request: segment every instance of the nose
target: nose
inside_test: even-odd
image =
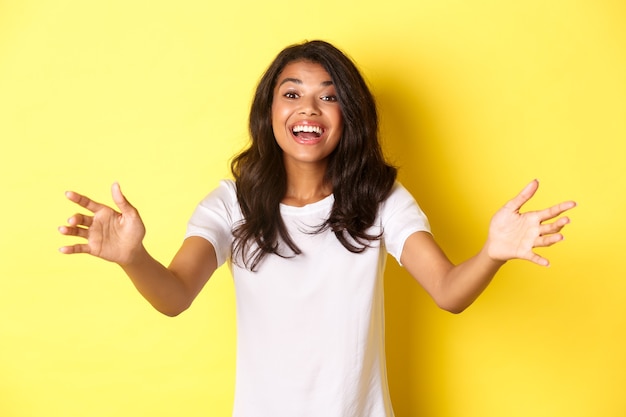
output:
[[[298,113],[305,115],[320,115],[321,111],[315,96],[306,96],[301,98],[301,106]]]

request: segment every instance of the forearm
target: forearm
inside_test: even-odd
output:
[[[170,316],[175,316],[187,309],[195,297],[195,294],[170,270],[152,257],[142,246],[131,262],[126,264],[120,265],[140,293],[155,309],[164,314]]]
[[[438,284],[432,296],[440,307],[453,313],[460,313],[472,304],[488,286],[497,272],[504,262],[492,260],[489,256],[484,248],[475,256],[451,268],[438,280]]]

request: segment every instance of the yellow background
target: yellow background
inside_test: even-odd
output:
[[[257,79],[279,50],[288,44],[314,38],[330,40],[353,57],[367,78],[379,102],[386,153],[402,168],[400,177],[429,215],[436,237],[452,259],[459,262],[481,248],[491,214],[535,176],[542,184],[529,210],[569,198],[578,200],[564,243],[543,252],[553,263],[549,269],[518,261],[507,264],[485,294],[460,317],[440,311],[392,260],[386,282],[387,336],[390,388],[397,416],[464,417],[623,416],[626,411],[626,243],[626,3],[621,0],[533,0],[509,2],[497,0],[281,1],[212,2],[196,0],[166,1],[0,0],[0,211],[0,415],[4,417],[133,416],[230,416],[234,381],[235,317],[232,283],[225,268],[219,271],[189,311],[174,319],[162,317],[140,298],[118,267],[86,256],[63,256],[55,249],[73,240],[55,231],[76,210],[62,195],[69,188],[110,204],[109,185],[118,180],[147,223],[146,245],[155,256],[167,263],[181,242],[187,220],[196,203],[228,173],[228,159],[246,143],[248,107]]]

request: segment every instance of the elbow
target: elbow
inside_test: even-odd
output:
[[[435,299],[435,302],[438,307],[443,310],[456,315],[461,313],[467,309],[470,304],[463,302],[459,300],[449,300]]]
[[[152,305],[155,309],[164,315],[170,317],[176,317],[181,314],[185,311],[190,307],[190,302],[189,304],[179,305],[160,306]]]
[[[468,307],[464,306],[442,306],[440,305],[439,307],[444,310],[448,312],[456,315],[462,313]]]
[[[465,309],[469,306],[461,305],[449,304],[437,303],[437,306],[441,309],[453,314],[460,314],[465,311]]]
[[[431,293],[431,297],[439,308],[453,314],[459,314],[465,311],[476,299],[476,295],[471,293],[446,290],[447,291],[439,290]]]
[[[159,312],[168,317],[174,318],[181,314],[181,313],[185,311],[186,310],[159,310]]]

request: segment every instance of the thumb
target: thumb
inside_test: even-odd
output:
[[[518,195],[508,202],[505,206],[513,211],[519,211],[525,203],[529,201],[533,197],[536,192],[540,183],[535,179],[528,184]]]
[[[121,188],[118,182],[114,182],[111,188],[111,192],[113,200],[123,215],[135,210],[133,206],[129,203],[125,196],[122,193]]]

